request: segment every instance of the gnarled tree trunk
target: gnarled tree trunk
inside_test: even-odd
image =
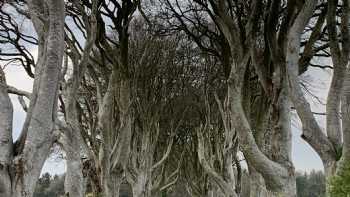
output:
[[[39,57],[38,63],[35,75],[33,92],[31,96],[30,105],[23,130],[19,141],[15,147],[12,141],[12,105],[8,95],[7,86],[3,72],[0,73],[1,78],[0,93],[1,102],[0,115],[0,147],[0,167],[1,178],[0,181],[0,196],[19,197],[32,197],[38,179],[43,165],[48,155],[53,142],[54,137],[53,133],[57,110],[57,98],[64,48],[64,21],[65,13],[63,0],[31,0],[27,1],[30,15],[39,38],[39,51],[43,56]],[[38,19],[48,13],[48,21],[44,24]]]

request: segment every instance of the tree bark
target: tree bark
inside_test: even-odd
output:
[[[66,70],[68,66],[68,55],[72,55],[70,56],[73,66],[73,72],[71,78],[66,81],[63,88],[63,94],[65,105],[65,126],[61,128],[62,132],[62,144],[66,154],[66,158],[67,170],[65,178],[65,192],[67,196],[84,197],[87,177],[84,177],[83,170],[83,158],[86,160],[92,161],[92,157],[84,140],[82,134],[82,127],[79,121],[78,99],[79,87],[86,70],[86,68],[90,58],[90,54],[96,40],[96,32],[97,24],[95,16],[97,11],[97,2],[92,3],[91,13],[90,21],[88,18],[83,7],[78,3],[74,2],[73,4],[82,12],[84,22],[87,33],[87,37],[82,56],[75,49],[74,43],[67,42],[71,50],[70,54],[66,54],[65,62],[64,62]]]
[[[66,168],[67,170],[65,176],[65,185],[64,183],[65,194],[70,197],[84,197],[85,195],[86,184],[86,180],[82,173],[83,169],[83,164],[82,164],[80,152],[78,151],[80,147],[75,147],[78,149],[74,149],[74,152],[70,152],[66,151]]]
[[[137,180],[132,184],[132,187],[133,197],[151,197],[152,186],[151,186],[150,182],[152,182],[151,178],[148,174],[150,173],[146,171],[148,170],[147,169],[142,172],[139,173],[141,174],[137,176]]]
[[[313,115],[310,105],[307,101],[299,84],[298,73],[298,64],[300,47],[301,35],[305,27],[309,21],[317,4],[317,1],[307,1],[295,20],[295,21],[288,35],[288,42],[286,59],[288,79],[290,91],[290,96],[295,108],[302,123],[302,137],[310,144],[320,157],[323,163],[325,171],[326,179],[328,179],[336,173],[337,163],[337,156],[339,141],[340,124],[339,115],[340,96],[342,80],[342,73],[339,72],[338,67],[335,71],[335,75],[340,75],[338,79],[332,79],[331,88],[328,95],[335,98],[327,98],[327,116],[331,115],[333,117],[327,117],[327,132],[328,136],[323,132]],[[334,28],[332,28],[333,22],[329,21],[335,17],[335,11],[337,4],[333,1],[329,1],[328,12],[328,16],[327,20],[329,24],[328,29],[330,35],[332,55],[339,56],[338,46],[335,46],[334,37],[338,37],[334,33]],[[339,60],[336,56],[334,60]]]
[[[53,140],[53,134],[54,124],[56,117],[57,96],[64,49],[64,18],[65,14],[64,7],[64,1],[49,0],[45,1],[39,0],[30,0],[28,5],[31,17],[39,37],[46,35],[45,43],[39,43],[39,51],[43,51],[45,57],[41,57],[38,67],[35,74],[35,79],[29,113],[25,124],[23,127],[23,138],[20,151],[14,154],[12,140],[12,105],[7,94],[6,84],[2,70],[0,76],[1,81],[0,90],[1,107],[0,110],[0,153],[0,171],[1,175],[0,186],[0,196],[19,197],[32,197],[35,189],[37,179],[38,179],[43,165],[49,153]],[[37,21],[39,15],[43,13],[44,4],[47,4],[49,17],[48,24],[48,32],[44,31],[42,24]]]
[[[115,174],[113,173],[109,174],[103,173],[101,179],[102,177],[102,183],[103,191],[102,193],[103,197],[119,197],[120,187],[122,183],[122,178],[120,174]]]
[[[7,92],[7,89],[5,75],[1,67],[0,69],[0,178],[0,196],[11,196],[12,192],[12,179],[13,175],[10,170],[12,165],[13,153],[12,127],[13,113],[13,108],[12,103]]]

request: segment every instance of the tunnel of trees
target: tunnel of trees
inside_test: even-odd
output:
[[[119,197],[128,191],[130,196],[143,197],[191,196],[196,197],[310,197],[316,196],[346,197],[350,195],[350,79],[349,57],[350,53],[350,0],[116,0],[1,0],[0,8],[0,197],[66,196],[73,197]],[[293,122],[298,122],[302,138],[320,158],[324,167],[323,172],[297,173],[292,160],[292,144]],[[316,77],[316,70],[327,70],[332,73],[328,89],[322,90],[327,96],[321,104],[325,111],[316,111],[311,97],[317,100],[307,76]],[[57,147],[66,164],[65,176],[40,175],[45,161]],[[16,67],[32,81],[30,91],[9,84],[9,67]],[[20,106],[25,118],[22,124],[15,119],[16,106]]]

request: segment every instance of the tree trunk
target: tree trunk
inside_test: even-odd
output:
[[[83,166],[81,157],[79,144],[76,144],[79,146],[75,146],[75,149],[71,149],[71,151],[65,151],[66,153],[66,169],[67,169],[65,177],[65,182],[64,186],[66,195],[70,197],[85,197],[86,181],[83,175]]]
[[[107,174],[102,175],[102,181],[103,193],[103,197],[119,197],[119,193],[121,184],[122,183],[122,179],[120,175],[112,174],[105,175]]]
[[[32,197],[34,192],[37,181],[44,163],[49,154],[53,139],[54,122],[56,117],[57,95],[64,49],[64,0],[49,0],[45,1],[39,0],[31,0],[27,1],[31,17],[39,37],[43,36],[43,30],[40,25],[36,24],[39,14],[42,14],[44,10],[49,14],[48,29],[45,33],[46,37],[45,44],[39,43],[39,51],[44,51],[45,57],[41,59],[40,64],[35,74],[35,82],[38,86],[33,89],[32,98],[36,98],[30,100],[30,112],[27,116],[26,123],[23,128],[24,137],[20,144],[22,148],[15,154],[12,138],[12,105],[9,99],[7,91],[5,78],[2,72],[0,72],[0,173],[1,177],[0,182],[0,196],[13,197]],[[47,3],[47,7],[43,6]]]
[[[102,188],[101,187],[102,191],[103,197],[112,197],[119,196],[119,192],[122,181],[122,176],[123,178],[122,170],[118,173],[111,170],[111,163],[109,160],[109,151],[107,150],[103,150],[103,153],[101,158],[100,156],[101,166],[101,173],[100,180]],[[106,148],[105,146],[104,149]]]
[[[67,170],[65,176],[65,183],[64,188],[65,186],[65,192],[67,196],[85,197],[85,180],[82,173],[81,172],[81,162],[74,160],[67,159],[66,161],[67,165]]]
[[[261,174],[256,171],[250,167],[249,170],[249,183],[246,183],[250,185],[249,192],[249,197],[268,197],[267,195],[267,191],[264,179],[261,175]],[[246,197],[248,197],[247,195]]]
[[[151,196],[150,192],[151,193],[147,187],[145,181],[147,180],[139,180],[142,182],[134,184],[132,187],[132,189],[133,197],[151,197]]]
[[[10,169],[12,165],[13,153],[12,127],[13,113],[13,107],[9,96],[7,92],[6,81],[4,72],[0,66],[0,178],[0,196],[11,196],[11,185],[12,185],[11,181],[12,175]]]
[[[241,144],[241,149],[245,157],[250,164],[262,175],[265,180],[268,190],[275,192],[279,195],[291,197],[296,197],[296,187],[293,167],[290,162],[287,158],[285,163],[289,163],[291,166],[286,165],[286,164],[271,160],[263,153],[261,151],[257,145],[251,131],[250,125],[246,118],[245,114],[242,107],[241,100],[241,94],[238,87],[229,86],[229,92],[230,100],[234,102],[231,103],[231,110],[233,113],[233,118],[235,122],[238,132],[239,137]],[[283,152],[287,152],[282,156],[288,158],[289,153],[290,150],[288,146]],[[282,143],[289,143],[290,138],[286,138],[287,141]],[[286,123],[289,121],[283,121]]]

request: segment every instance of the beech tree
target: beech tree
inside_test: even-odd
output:
[[[105,196],[118,196],[120,185],[124,178],[124,171],[127,165],[132,133],[131,126],[133,120],[131,106],[131,70],[128,59],[129,55],[129,25],[139,2],[124,1],[120,2],[93,1],[72,1],[72,5],[68,7],[68,12],[72,22],[65,25],[67,34],[66,38],[69,49],[68,54],[73,64],[73,74],[70,79],[65,93],[62,97],[65,105],[65,123],[60,125],[64,131],[63,148],[75,158],[70,159],[68,165],[75,168],[66,177],[82,185],[84,177],[89,177],[96,192],[101,192]],[[84,147],[85,156],[76,152],[79,147]],[[84,195],[83,187],[79,187],[79,195]],[[83,48],[80,39],[82,34],[85,41]],[[112,29],[105,23],[111,23],[113,27]],[[73,27],[79,29],[74,32]]]
[[[90,152],[82,136],[82,128],[79,122],[79,110],[78,106],[80,84],[87,69],[87,65],[89,62],[91,53],[97,36],[96,29],[97,27],[96,16],[98,8],[96,2],[93,1],[90,15],[87,15],[82,4],[74,0],[72,6],[67,9],[77,9],[82,16],[81,17],[85,25],[86,37],[85,45],[81,55],[76,46],[78,41],[74,40],[74,35],[66,34],[67,48],[64,64],[64,70],[65,72],[72,67],[72,73],[68,76],[68,80],[64,80],[62,83],[62,89],[61,102],[64,119],[57,121],[59,128],[62,132],[60,137],[57,141],[62,147],[65,153],[65,157],[67,166],[66,169],[67,169],[65,177],[65,194],[69,196],[84,197],[85,195],[86,180],[88,175],[83,175],[83,157],[87,160],[91,157]],[[71,65],[69,65],[69,58],[71,61]]]
[[[240,1],[196,1],[180,2],[165,1],[163,18],[170,19],[170,29],[177,29],[188,34],[202,51],[210,55],[216,56],[221,63],[222,69],[225,73],[228,87],[227,92],[228,100],[234,102],[231,106],[231,117],[238,126],[234,127],[239,134],[240,147],[247,161],[252,184],[258,187],[251,187],[251,196],[261,192],[268,196],[266,189],[281,195],[296,196],[294,169],[291,159],[291,138],[290,115],[291,105],[289,99],[289,93],[286,69],[286,55],[288,39],[288,32],[293,31],[294,20],[308,4],[299,3],[292,1],[251,1],[247,3]],[[298,63],[295,67],[298,71],[297,75],[304,73],[311,66],[322,67],[324,66],[312,64],[311,59],[316,56],[322,56],[329,45],[325,42],[323,25],[325,20],[326,12],[324,4],[320,3],[312,14],[313,23],[307,23],[308,29],[300,33],[299,38],[305,37],[310,38],[298,43],[304,50],[299,53],[300,57]]]
[[[348,150],[349,139],[348,130],[348,79],[349,47],[347,40],[349,39],[349,1],[343,1],[339,35],[338,34],[338,28],[336,24],[337,18],[337,11],[338,1],[328,1],[327,22],[327,28],[329,39],[329,43],[334,70],[330,87],[328,94],[326,108],[326,130],[324,131],[316,120],[311,110],[310,105],[306,99],[299,84],[299,80],[297,76],[296,64],[299,58],[298,53],[300,50],[300,36],[316,8],[318,1],[309,1],[296,20],[291,32],[288,35],[287,67],[290,90],[290,96],[295,108],[302,123],[303,138],[309,143],[318,154],[323,162],[326,178],[329,179],[337,173],[342,173],[343,166],[347,164],[349,159]],[[339,39],[341,36],[341,42]]]
[[[269,65],[264,65],[262,60],[259,60],[257,53],[263,55],[264,47],[260,46],[258,41],[261,37],[256,32],[260,32],[261,12],[263,5],[261,1],[253,1],[250,5],[246,7],[240,1],[233,2],[195,1],[188,4],[188,11],[186,6],[179,6],[174,9],[169,1],[168,4],[182,25],[195,23],[193,26],[194,32],[210,32],[210,25],[203,23],[196,23],[203,12],[212,19],[212,25],[216,25],[218,33],[226,41],[220,42],[216,40],[216,46],[220,49],[215,53],[219,54],[220,60],[227,60],[221,63],[225,72],[228,87],[227,95],[230,117],[233,121],[234,126],[231,127],[230,132],[237,131],[240,140],[241,148],[250,167],[250,172],[258,171],[265,179],[268,189],[274,192],[280,192],[290,196],[296,195],[294,174],[290,173],[293,169],[290,156],[291,152],[291,137],[289,111],[288,103],[286,103],[287,95],[281,90],[279,85],[282,80],[284,74],[280,72],[279,66],[275,65],[273,72],[263,70]],[[270,150],[273,152],[263,152],[265,144],[256,144],[260,140],[258,132],[264,133],[265,125],[254,125],[254,123],[269,121],[269,116],[259,116],[263,118],[258,120],[256,116],[250,116],[250,107],[249,96],[244,96],[252,94],[247,83],[245,76],[251,74],[246,74],[249,67],[251,57],[252,59],[252,66],[257,74],[263,91],[266,96],[273,95],[277,99],[266,103],[267,105],[265,109],[269,109],[269,105],[280,106],[280,116],[275,118],[276,122],[270,122],[281,126],[272,128],[281,129],[271,133],[275,141],[269,143],[281,143],[277,146],[283,149]],[[271,80],[272,73],[280,73],[276,77],[275,86],[276,90],[273,92]],[[183,14],[194,10],[199,10],[197,14],[193,14],[194,19],[187,19],[191,17]],[[207,43],[205,39],[200,40],[196,43],[202,48],[206,48],[204,44]],[[196,38],[200,38],[201,34],[197,35],[190,31],[190,35]],[[276,158],[268,158],[268,154],[274,154]],[[247,8],[247,10],[238,10],[242,8]],[[252,134],[254,132],[256,139]],[[260,180],[255,178],[255,181]]]
[[[54,131],[56,118],[58,88],[61,77],[61,70],[64,51],[64,26],[65,8],[64,1],[57,1],[32,0],[27,1],[28,13],[34,26],[37,35],[39,56],[38,57],[34,75],[34,80],[33,91],[30,95],[30,103],[27,110],[27,114],[20,138],[15,148],[12,138],[12,131],[13,112],[12,103],[9,97],[9,89],[6,83],[6,77],[1,67],[0,104],[0,137],[1,141],[0,146],[0,167],[1,178],[0,180],[1,196],[26,197],[32,197],[35,188],[36,182],[39,177],[42,167],[46,159],[49,154],[50,148],[55,138]]]
[[[164,177],[164,170],[167,159],[171,152],[176,133],[182,122],[180,113],[185,113],[183,108],[179,108],[173,109],[173,101],[178,97],[173,90],[176,88],[177,82],[176,82],[182,71],[177,63],[176,54],[178,50],[177,45],[181,38],[175,37],[158,37],[147,32],[147,26],[142,24],[145,20],[139,19],[134,21],[131,27],[130,36],[130,64],[133,68],[133,80],[132,87],[135,100],[132,106],[134,111],[135,121],[133,125],[133,132],[131,150],[128,167],[126,171],[126,178],[131,187],[133,192],[133,196],[145,197],[159,195],[159,193],[172,185],[177,176],[175,168],[172,177]],[[167,68],[173,67],[172,71]]]

